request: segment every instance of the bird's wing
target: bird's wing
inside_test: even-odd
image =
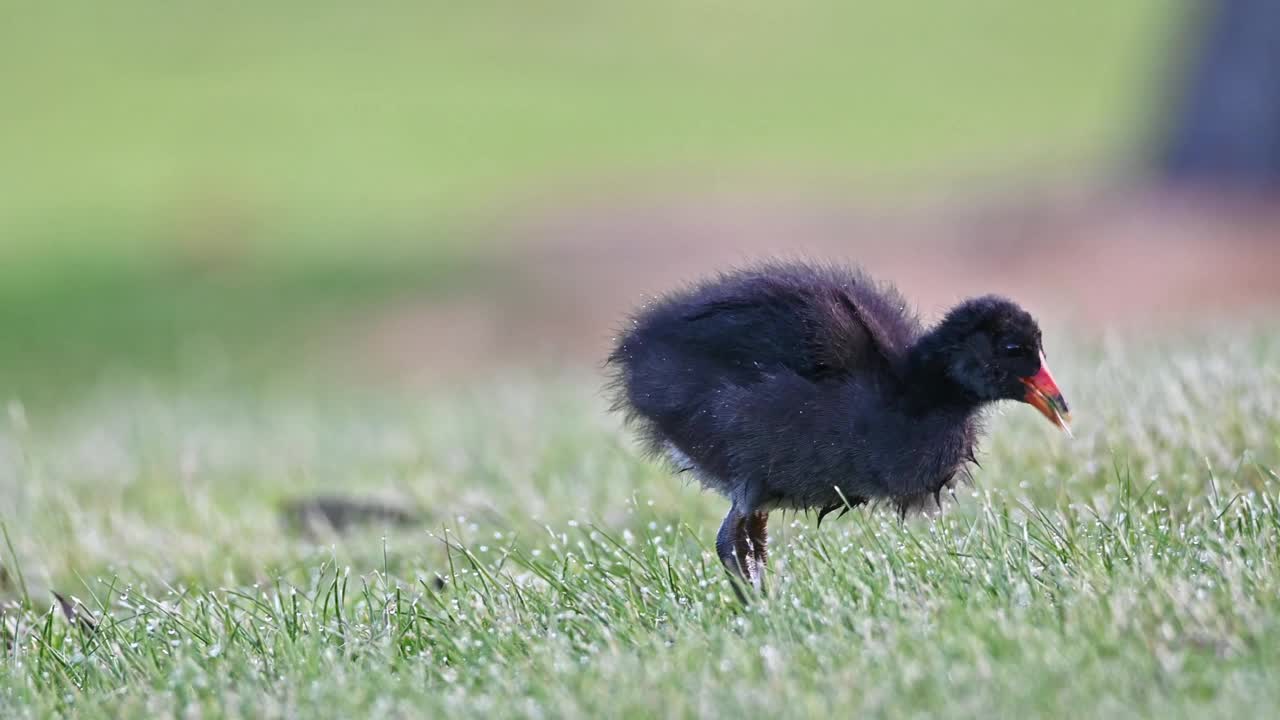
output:
[[[857,298],[841,289],[828,289],[825,297],[815,298],[815,314],[820,318],[815,326],[819,328],[811,342],[815,356],[821,365],[836,375],[862,370],[881,370],[892,372],[896,367],[902,349],[893,341],[893,335],[888,328],[881,325],[880,313],[872,311],[864,299]],[[881,311],[901,312],[901,308],[888,308],[884,306]]]
[[[784,368],[813,381],[842,377],[857,372],[893,372],[896,349],[887,333],[859,299],[841,287],[825,286],[800,288],[790,285],[772,285],[765,279],[727,295],[700,304],[683,314],[680,333],[685,347],[717,365],[741,385]]]

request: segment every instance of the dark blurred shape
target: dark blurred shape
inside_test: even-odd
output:
[[[1222,0],[1204,8],[1202,22],[1195,24],[1194,56],[1178,91],[1172,122],[1161,157],[1164,174],[1173,181],[1216,187],[1227,190],[1280,191],[1280,3],[1275,0]]]
[[[282,507],[282,516],[288,526],[311,537],[319,536],[329,532],[341,532],[361,524],[380,524],[388,526],[406,526],[419,521],[418,514],[403,507],[383,501],[329,496],[321,496],[290,501]]]

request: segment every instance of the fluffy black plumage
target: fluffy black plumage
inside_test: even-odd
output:
[[[801,263],[771,263],[721,275],[641,307],[607,360],[614,374],[615,408],[626,413],[649,447],[730,499],[733,505],[717,540],[720,556],[730,569],[754,580],[765,561],[767,512],[779,508],[819,510],[819,518],[834,509],[881,500],[905,513],[937,498],[972,458],[980,430],[979,411],[984,404],[998,399],[1025,399],[1025,379],[1040,370],[1040,332],[1032,317],[1009,300],[990,295],[957,305],[936,327],[926,331],[898,292],[853,268]]]

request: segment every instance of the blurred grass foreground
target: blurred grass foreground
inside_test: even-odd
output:
[[[812,716],[1257,716],[1279,701],[1280,377],[1277,372],[1280,213],[1272,196],[1162,185],[1155,160],[1204,7],[1145,0],[1043,4],[996,0],[924,5],[887,2],[420,3],[199,5],[130,0],[118,3],[16,3],[0,25],[0,526],[0,717],[405,717],[463,713],[529,717],[717,717],[747,712]],[[982,469],[940,516],[907,522],[864,510],[817,529],[803,516],[781,522],[770,597],[742,610],[709,549],[721,503],[640,458],[600,397],[597,364],[624,310],[651,294],[714,268],[763,254],[805,254],[857,261],[900,286],[930,317],[964,294],[1006,292],[1034,308],[1081,426],[1068,444],[1016,406],[993,415]]]

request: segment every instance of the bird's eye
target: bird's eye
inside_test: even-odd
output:
[[[1003,346],[1003,352],[1007,355],[1013,356],[1021,354],[1023,350],[1023,346],[1018,343],[1008,343]]]

